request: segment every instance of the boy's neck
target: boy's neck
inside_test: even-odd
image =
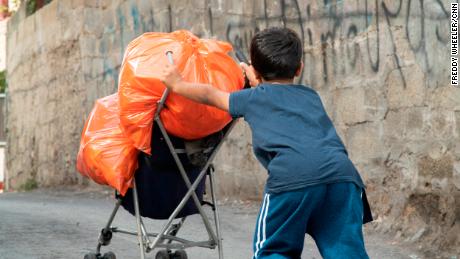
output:
[[[269,84],[292,84],[294,83],[294,79],[279,79],[267,80],[261,79],[262,83]]]

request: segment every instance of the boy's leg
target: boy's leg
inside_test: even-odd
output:
[[[355,184],[346,182],[327,185],[327,191],[323,205],[313,214],[307,227],[307,232],[312,235],[319,249],[321,254],[325,259],[334,258],[354,258],[358,259],[363,258],[368,258],[365,248],[362,230],[363,220],[363,206],[361,197],[362,189]]]
[[[254,258],[259,259],[299,259],[302,252],[304,242],[306,226],[311,213],[321,202],[326,192],[326,186],[322,185],[303,189],[298,191],[292,191],[274,194],[266,194],[257,219],[253,245],[254,253]]]

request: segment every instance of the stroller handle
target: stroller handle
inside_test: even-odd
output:
[[[173,52],[172,51],[168,51],[167,50],[166,55],[170,64],[174,64],[173,55],[172,57]]]
[[[154,120],[158,120],[159,116],[160,113],[163,108],[170,91],[168,88],[166,88],[162,95],[161,99],[158,102],[157,110],[156,111],[154,116]],[[170,64],[174,64],[174,61],[172,56],[173,52],[172,51],[168,51],[165,53],[167,57]]]
[[[239,62],[243,62],[249,65],[249,61],[245,55],[241,50],[237,49],[234,51],[236,58],[237,58]],[[244,89],[251,88],[251,86],[248,78],[247,77],[246,73],[244,73]]]

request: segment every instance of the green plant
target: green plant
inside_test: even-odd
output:
[[[35,0],[27,0],[26,3],[26,12],[27,16],[28,16],[34,13],[37,9],[37,1]]]
[[[19,187],[19,189],[24,191],[28,191],[38,188],[38,184],[35,179],[29,178],[31,179],[29,179],[23,184]]]
[[[36,12],[37,10],[53,1],[51,0],[27,0],[26,3],[26,12],[27,16],[28,16]]]
[[[0,93],[5,93],[5,92],[7,88],[6,71],[4,70],[5,71],[0,71]]]

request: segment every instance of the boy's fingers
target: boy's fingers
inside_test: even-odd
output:
[[[240,66],[241,66],[244,72],[249,81],[251,86],[257,86],[259,84],[259,80],[256,77],[253,71],[249,65],[243,62],[240,62]]]
[[[243,72],[249,80],[250,74],[251,74],[249,70],[249,66],[245,63],[244,62],[240,62],[240,66],[242,67],[243,71]]]
[[[244,63],[245,62],[240,62],[240,66],[241,66],[245,75],[248,76],[248,74],[250,74],[249,68],[248,64]]]

